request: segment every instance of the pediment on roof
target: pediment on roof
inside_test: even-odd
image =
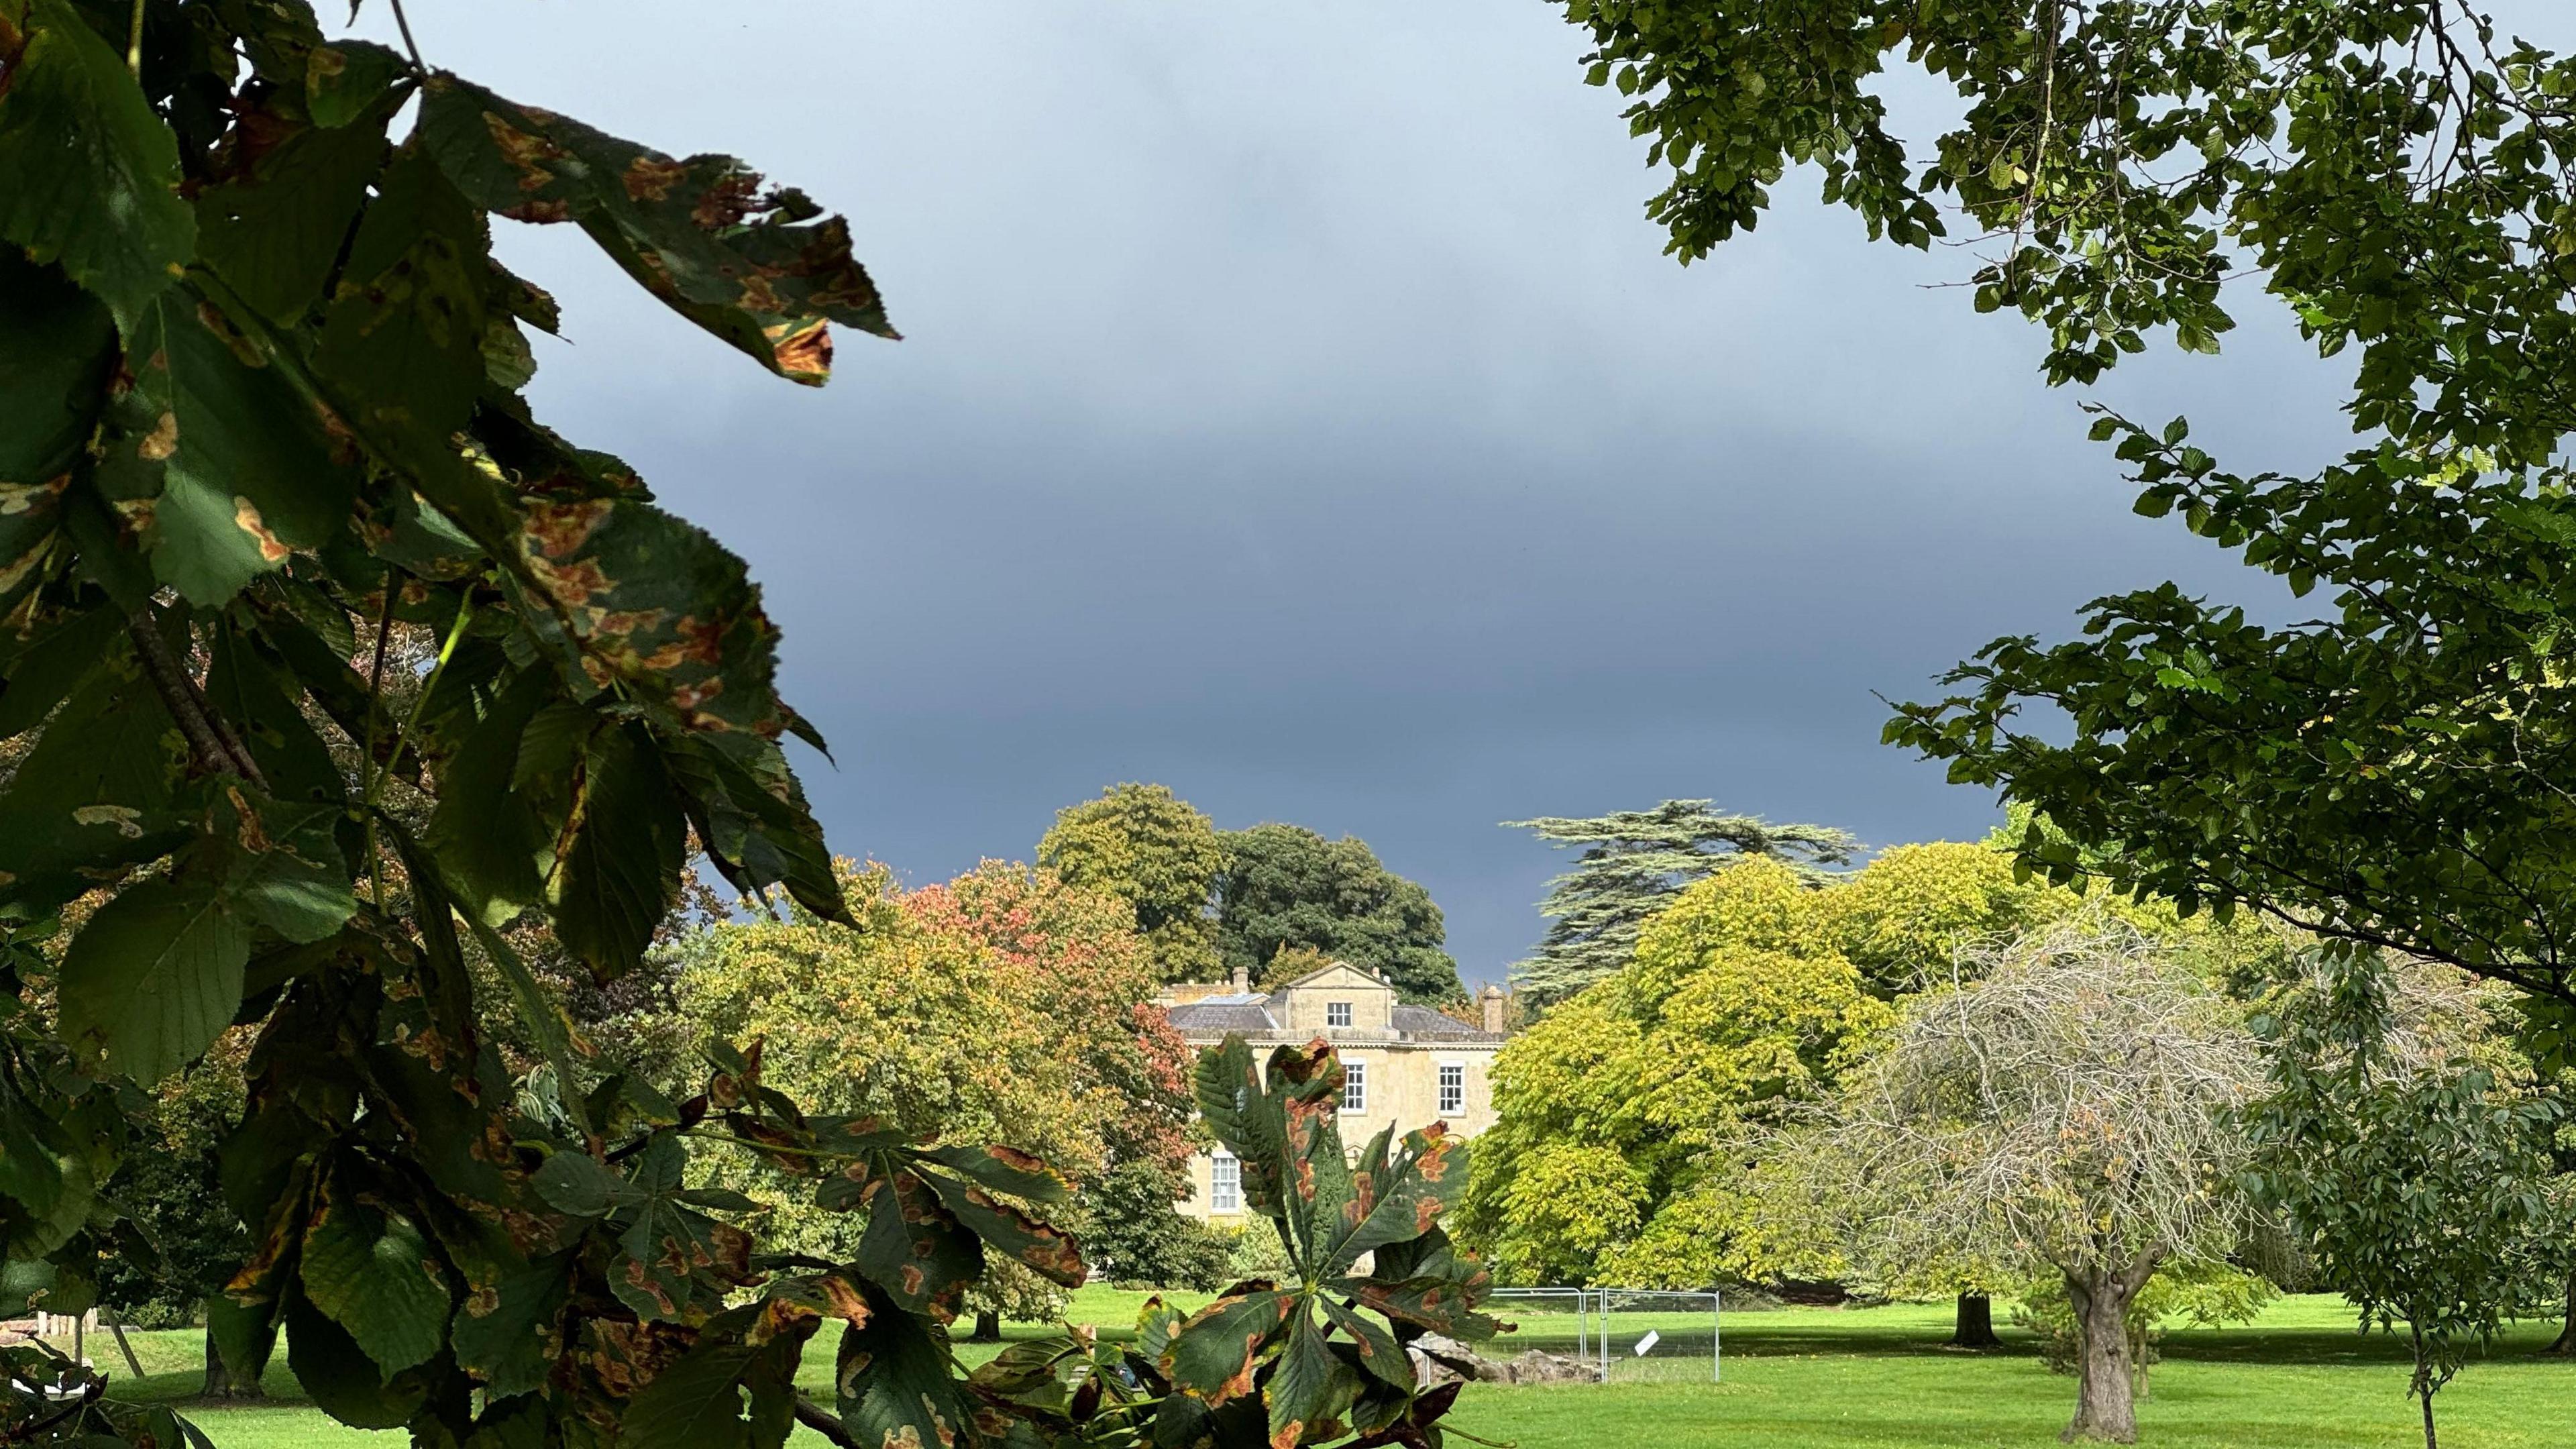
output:
[[[1275,992],[1314,990],[1340,990],[1392,992],[1393,988],[1367,972],[1343,962],[1335,961],[1274,988]]]

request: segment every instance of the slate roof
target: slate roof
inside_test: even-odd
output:
[[[1165,1008],[1173,1025],[1185,1037],[1217,1037],[1233,1031],[1250,1035],[1277,1033],[1285,1028],[1269,1011],[1270,996],[1255,994],[1229,994]],[[1429,1008],[1399,1003],[1391,1008],[1392,1040],[1498,1044],[1506,1039],[1501,1033],[1490,1033]],[[1372,1039],[1372,1034],[1343,1033],[1337,1039],[1358,1042]]]
[[[1266,1009],[1266,997],[1209,999],[1165,1008],[1173,1026],[1186,1037],[1201,1035],[1216,1036],[1231,1032],[1254,1034],[1273,1032],[1279,1028]]]
[[[1392,1008],[1392,1023],[1398,1032],[1411,1039],[1490,1043],[1497,1043],[1506,1039],[1503,1034],[1489,1032],[1429,1008],[1397,1002]]]

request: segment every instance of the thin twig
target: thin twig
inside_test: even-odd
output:
[[[391,8],[396,19],[404,45],[416,70],[425,75],[428,70],[414,38],[401,0],[390,0]]]
[[[364,803],[371,812],[379,802],[384,784],[408,745],[429,699],[458,646],[472,613],[473,603],[469,587],[431,670],[415,698],[384,762],[376,771]],[[382,658],[379,654],[378,675],[381,680]]]
[[[141,80],[142,56],[142,44],[147,0],[133,0],[129,33],[129,44],[127,56],[130,71],[137,81]]]
[[[373,653],[365,741],[360,760],[362,796],[374,801],[380,787],[375,781],[378,728],[382,707],[382,691],[397,585],[394,569],[388,567],[383,578],[383,596]],[[385,910],[381,842],[374,813],[366,814],[367,845],[373,903],[379,915]]]

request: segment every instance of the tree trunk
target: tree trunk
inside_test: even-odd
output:
[[[977,1342],[998,1342],[1001,1338],[1001,1321],[998,1312],[991,1310],[977,1310],[975,1317],[975,1325],[970,1341]]]
[[[2427,1368],[2422,1328],[2410,1320],[2410,1337],[2415,1363],[2412,1386],[2421,1403],[2425,1449],[2437,1449],[2433,1397],[2436,1387]]]
[[[2074,1418],[2061,1437],[2063,1441],[2100,1440],[2126,1444],[2136,1442],[2132,1370],[2126,1313],[2133,1290],[2119,1271],[2093,1273],[2089,1281],[2068,1275],[2067,1284],[2077,1321],[2078,1351],[2078,1404]]]
[[[210,1332],[206,1335],[204,1351],[204,1373],[202,1393],[205,1398],[219,1400],[247,1400],[264,1398],[264,1391],[256,1376],[246,1375],[238,1376],[218,1351],[215,1335]]]
[[[1991,1298],[1984,1292],[1962,1292],[1957,1296],[1954,1333],[1949,1345],[1965,1349],[1990,1349],[2002,1347],[1993,1327]]]
[[[2576,1269],[2571,1269],[2565,1285],[2565,1296],[2561,1333],[2548,1349],[2549,1353],[2561,1355],[2576,1355]]]

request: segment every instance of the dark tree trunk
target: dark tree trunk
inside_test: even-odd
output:
[[[2425,1449],[2437,1449],[2437,1442],[2433,1398],[2436,1387],[2426,1365],[2422,1328],[2410,1322],[2410,1334],[2415,1363],[2412,1387],[2420,1401]]]
[[[2576,1270],[2571,1270],[2565,1285],[2565,1299],[2563,1308],[2562,1331],[2546,1352],[2561,1355],[2576,1355]]]
[[[1001,1338],[1001,1321],[998,1312],[990,1310],[977,1310],[975,1317],[975,1326],[969,1341],[976,1342],[998,1342]]]
[[[1958,1348],[1981,1350],[2002,1347],[1993,1327],[1991,1298],[1984,1292],[1963,1292],[1957,1296],[1954,1334],[1949,1343]]]
[[[217,1347],[215,1335],[209,1332],[205,1340],[205,1357],[202,1393],[205,1398],[220,1400],[251,1400],[264,1398],[264,1391],[256,1375],[237,1375],[233,1367],[224,1360]]]
[[[2126,1444],[2137,1441],[2131,1357],[2125,1314],[2134,1291],[2123,1272],[2103,1271],[2083,1280],[2069,1274],[2067,1283],[2077,1320],[2078,1348],[2078,1405],[2074,1418],[2061,1437],[2063,1441],[2100,1440]]]

